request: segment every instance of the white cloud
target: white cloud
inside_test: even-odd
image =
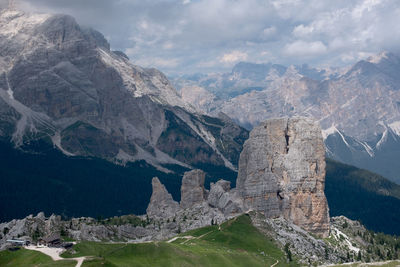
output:
[[[363,16],[363,12],[365,11],[367,12],[371,12],[374,7],[382,3],[382,1],[380,0],[367,0],[363,1],[353,9],[351,13],[353,18],[358,19],[359,19]]]
[[[271,26],[269,27],[268,27],[264,29],[263,30],[261,34],[261,39],[264,40],[269,40],[270,38],[275,36],[277,32],[277,30],[275,26]]]
[[[103,0],[19,0],[19,4],[26,9],[46,12],[67,13],[75,16],[80,23],[94,27],[109,37],[113,49],[125,51],[136,64],[156,66],[167,72],[179,72],[214,71],[226,71],[235,63],[243,60],[257,62],[264,60],[278,60],[274,63],[288,64],[337,65],[349,64],[353,60],[357,60],[363,54],[377,53],[383,50],[390,50],[400,53],[400,9],[399,0],[338,0],[332,1],[310,0],[248,0],[244,1],[230,0],[122,0],[115,1]],[[263,51],[268,51],[270,55],[263,55]]]
[[[166,68],[168,69],[171,68],[177,67],[179,64],[180,63],[178,59],[174,58],[166,59],[167,58],[151,57],[147,57],[145,58],[139,59],[134,62],[136,64],[140,65],[144,67]]]
[[[300,41],[296,41],[285,46],[284,50],[285,54],[289,55],[290,56],[294,56],[305,57],[318,55],[323,54],[327,52],[327,47],[320,41],[313,42],[309,42],[301,41],[300,39]]]
[[[220,59],[220,62],[223,63],[227,63],[229,64],[247,60],[248,56],[248,54],[247,53],[236,50],[229,53],[224,54]]]
[[[314,29],[315,28],[311,25],[312,26],[304,26],[303,24],[299,24],[301,25],[296,26],[293,31],[293,35],[296,37],[305,37],[313,33]]]

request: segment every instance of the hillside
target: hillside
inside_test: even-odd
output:
[[[338,216],[343,215],[351,219],[361,221],[368,229],[389,234],[393,234],[400,235],[400,219],[397,214],[400,214],[400,186],[374,173],[327,159],[326,180],[325,192],[328,200],[331,216]]]
[[[75,253],[67,252],[62,255],[67,258],[85,256],[94,256],[93,260],[86,261],[83,266],[202,266],[263,266],[277,264],[274,266],[297,266],[295,260],[287,264],[287,255],[272,241],[260,233],[251,223],[250,217],[246,215],[225,223],[220,226],[215,225],[195,230],[182,234],[172,242],[157,242],[138,244],[118,244],[87,242],[78,243],[74,248]],[[38,264],[48,264],[46,257],[35,257],[23,250],[16,253],[11,253],[7,251],[0,252],[0,265],[17,266],[22,262],[26,266]]]
[[[128,164],[124,166],[116,165],[103,159],[66,156],[47,143],[31,143],[29,150],[36,153],[26,153],[13,147],[7,143],[0,142],[0,222],[20,218],[43,211],[49,215],[54,213],[69,217],[91,216],[96,218],[127,214],[144,214],[151,195],[151,180],[155,175],[161,180],[176,199],[180,198],[180,188],[183,172],[188,170],[177,165],[169,165],[168,168],[175,170],[175,173],[164,173],[143,161]],[[236,178],[236,173],[227,168],[203,165],[208,174],[206,178],[206,186],[220,178],[234,182]]]
[[[175,169],[176,173],[166,174],[143,162],[131,163],[124,167],[97,158],[68,157],[44,144],[39,145],[41,154],[29,154],[13,148],[8,143],[0,143],[0,213],[0,221],[7,221],[43,211],[48,215],[53,213],[71,217],[89,216],[96,217],[107,217],[125,214],[144,214],[151,195],[151,178],[157,176],[176,200],[180,200],[180,192],[181,178],[185,169],[178,166],[168,166]],[[381,176],[373,173],[327,159],[327,170],[325,191],[330,209],[330,216],[344,215],[355,220],[361,220],[370,230],[400,235],[399,219],[395,216],[400,210],[400,187]],[[205,187],[209,188],[209,183],[222,179],[231,181],[234,188],[237,174],[227,168],[211,166],[203,166],[207,173]]]
[[[155,69],[147,69],[132,64],[124,53],[110,50],[110,45],[103,35],[95,30],[79,25],[73,17],[66,15],[43,14],[25,12],[12,9],[0,9],[0,140],[21,147],[33,141],[41,140],[50,143],[64,154],[69,156],[102,158],[112,162],[125,163],[143,161],[166,172],[165,165],[172,164],[184,167],[204,165],[212,165],[226,167],[234,170],[237,163],[235,156],[239,154],[247,134],[245,130],[226,119],[211,118],[196,113],[190,105],[184,102],[164,74]]]
[[[400,241],[392,236],[378,234],[367,230],[358,222],[350,220],[342,216],[333,218],[331,223],[332,231],[328,238],[318,239],[301,229],[281,219],[267,219],[261,214],[251,213],[234,218],[220,225],[212,225],[182,233],[171,239],[162,241],[138,243],[96,242],[80,241],[73,248],[66,251],[61,255],[66,261],[52,261],[49,257],[37,252],[24,249],[16,251],[0,251],[0,266],[74,266],[70,260],[86,256],[83,266],[250,266],[290,266],[311,265],[318,266],[323,264],[361,261],[366,262],[375,262],[399,259]],[[395,261],[383,266],[397,266]],[[369,266],[381,266],[381,263],[371,264]]]

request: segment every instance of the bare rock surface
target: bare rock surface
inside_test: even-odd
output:
[[[98,157],[122,164],[142,160],[164,171],[163,164],[170,164],[187,166],[202,163],[225,166],[234,170],[237,163],[237,157],[244,141],[242,136],[247,136],[247,131],[239,127],[215,118],[210,118],[196,113],[190,104],[185,103],[164,74],[155,69],[146,69],[132,64],[123,53],[110,51],[110,45],[102,34],[92,29],[81,27],[72,16],[28,13],[16,10],[1,9],[0,17],[0,140],[13,142],[17,147],[39,139],[51,140],[54,146],[68,156]],[[219,134],[225,130],[231,135]],[[220,142],[224,142],[226,149],[220,146]]]
[[[271,64],[238,63],[230,72],[224,73],[201,74],[174,78],[173,83],[181,92],[183,99],[206,114],[216,115],[220,112],[226,113],[234,120],[250,130],[266,119],[285,116],[305,116],[319,121],[323,130],[327,152],[330,158],[352,165],[375,172],[400,184],[400,165],[395,161],[399,158],[400,144],[400,75],[400,58],[398,53],[384,51],[344,68],[330,68],[316,69],[306,65],[298,66],[286,66]]]
[[[310,119],[304,118],[284,118],[269,120],[254,128],[244,146],[239,163],[239,171],[237,183],[237,188],[244,201],[246,209],[264,212],[267,217],[274,218],[281,216],[308,231],[325,236],[329,235],[329,218],[327,201],[324,193],[325,177],[325,150],[320,127]]]
[[[210,206],[218,208],[220,210],[227,216],[239,213],[243,211],[243,202],[236,189],[231,190],[229,181],[221,180],[215,183],[211,183],[210,190],[207,201]]]
[[[204,187],[205,175],[204,171],[198,170],[193,170],[185,173],[182,180],[181,195],[181,199],[180,206],[184,209],[192,207],[193,205],[202,203],[205,199],[207,193]]]
[[[170,193],[169,194],[165,187],[156,176],[152,180],[152,187],[153,191],[147,211],[147,215],[153,217],[157,217],[166,218],[173,217],[179,208],[179,204],[175,201],[173,199]]]

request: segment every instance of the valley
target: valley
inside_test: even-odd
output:
[[[326,66],[315,68],[309,65],[263,63],[236,50],[215,59],[232,71],[189,74],[188,70],[169,77],[151,65],[141,66],[134,49],[115,49],[121,42],[83,24],[81,17],[34,10],[28,3],[17,9],[13,0],[6,6],[0,1],[0,266],[329,266],[396,266],[400,264],[400,167],[398,160],[400,153],[400,57],[392,52],[362,53],[344,67]],[[151,29],[152,25],[143,20],[138,25],[151,34],[167,31],[162,27]],[[140,47],[143,36],[132,37],[122,36]],[[196,6],[197,1],[182,1],[181,6]],[[161,53],[176,49],[163,43]],[[298,36],[301,26],[297,26],[291,33]],[[178,63],[172,59],[164,61],[165,65]],[[177,24],[186,25],[184,19]]]

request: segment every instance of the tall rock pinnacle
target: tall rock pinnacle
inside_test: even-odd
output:
[[[150,203],[147,209],[147,213],[150,217],[154,217],[167,218],[173,217],[178,210],[179,206],[178,202],[174,201],[171,195],[157,177],[152,178],[152,186],[153,192],[150,201]]]
[[[237,189],[244,200],[244,204],[246,209],[264,212],[267,217],[272,218],[281,216],[308,231],[324,236],[329,235],[329,216],[327,200],[324,193],[325,179],[325,150],[320,127],[310,119],[296,117],[298,118],[286,118],[269,120],[254,128],[245,144],[240,157],[237,184]]]
[[[206,197],[206,192],[204,186],[205,177],[205,173],[201,170],[196,170],[186,172],[182,180],[181,195],[181,200],[180,205],[183,209],[192,207],[193,205],[204,202]]]

